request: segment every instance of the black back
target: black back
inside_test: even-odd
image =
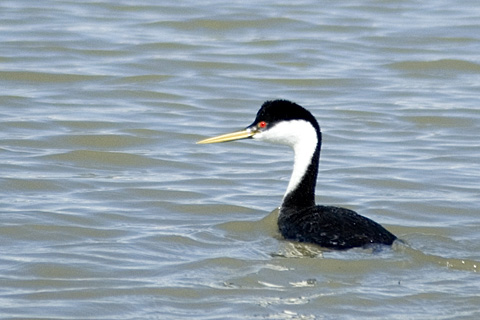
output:
[[[340,250],[349,249],[355,247],[363,247],[372,244],[376,244],[391,245],[396,238],[393,234],[388,231],[379,224],[348,209],[330,206],[315,206],[300,210],[292,208],[281,208],[281,210],[278,222],[279,229],[284,238],[296,241],[312,243],[328,248]]]

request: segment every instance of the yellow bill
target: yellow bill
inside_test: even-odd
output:
[[[210,138],[205,139],[197,142],[197,144],[207,144],[214,143],[225,142],[242,139],[245,139],[253,136],[256,133],[252,130],[246,129],[245,130],[229,133]]]

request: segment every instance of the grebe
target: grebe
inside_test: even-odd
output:
[[[294,165],[292,174],[279,211],[278,222],[279,231],[285,239],[315,244],[327,248],[341,250],[376,244],[390,245],[396,240],[396,236],[391,233],[379,224],[349,209],[331,206],[315,205],[315,192],[322,138],[320,127],[312,114],[298,104],[285,100],[265,101],[258,112],[255,121],[243,130],[214,137],[197,142],[201,144],[224,142],[248,138],[291,146],[294,151]]]

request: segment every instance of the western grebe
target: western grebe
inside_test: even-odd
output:
[[[255,121],[243,130],[214,137],[196,142],[202,144],[224,142],[248,138],[280,144],[288,145],[294,149],[294,165],[292,174],[279,211],[278,222],[279,231],[285,239],[316,244],[326,248],[342,250],[357,247],[361,247],[371,244],[379,244],[390,245],[395,241],[396,237],[379,224],[348,209],[331,206],[315,205],[315,190],[322,138],[320,127],[312,114],[298,104],[285,100],[265,101],[258,112]]]

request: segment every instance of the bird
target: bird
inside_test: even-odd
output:
[[[340,207],[320,205],[315,205],[315,193],[322,140],[322,132],[316,119],[308,110],[293,102],[281,99],[265,101],[259,110],[253,123],[242,130],[217,136],[199,141],[198,144],[206,144],[224,142],[245,139],[251,139],[290,146],[294,152],[294,161],[293,170],[279,210],[277,222],[279,231],[285,240],[314,244],[327,249],[338,250],[345,250],[358,247],[365,248],[378,245],[391,245],[398,238],[378,223],[349,209]]]

